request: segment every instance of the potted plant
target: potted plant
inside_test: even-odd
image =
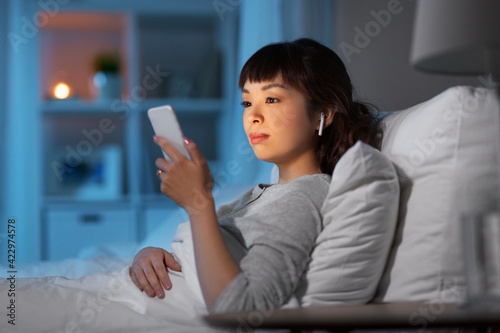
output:
[[[110,52],[99,54],[94,61],[94,73],[93,82],[96,89],[96,99],[101,100],[107,100],[120,98],[122,87],[122,79],[120,73],[120,58],[118,54]]]

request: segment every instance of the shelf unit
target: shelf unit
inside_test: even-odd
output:
[[[152,141],[153,132],[146,113],[149,108],[170,103],[176,111],[185,135],[196,141],[214,171],[228,160],[222,143],[227,140],[220,128],[227,123],[234,95],[237,18],[236,12],[222,22],[209,2],[190,0],[183,5],[173,2],[149,6],[147,0],[142,4],[126,1],[69,3],[40,30],[39,43],[40,94],[39,99],[41,157],[39,162],[42,170],[41,235],[42,259],[51,260],[75,257],[84,247],[111,242],[137,242],[142,240],[172,213],[177,217],[173,225],[183,217],[175,203],[161,195],[155,173],[154,159],[162,156],[160,150]],[[122,90],[121,96],[98,100],[92,84],[92,61],[101,52],[114,52],[120,55]],[[52,97],[54,86],[61,81],[67,83],[73,92],[68,99],[58,100]]]

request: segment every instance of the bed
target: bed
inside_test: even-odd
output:
[[[453,87],[426,102],[386,117],[384,123],[386,127],[382,152],[375,153],[365,145],[358,144],[345,155],[334,172],[328,197],[323,206],[324,229],[318,238],[310,265],[296,294],[299,306],[311,311],[316,307],[343,305],[361,306],[367,303],[430,302],[460,304],[464,299],[465,286],[458,219],[462,211],[486,211],[492,209],[492,198],[497,188],[495,160],[497,151],[491,139],[498,131],[499,102],[492,92],[483,88]],[[135,287],[128,276],[128,266],[137,250],[148,245],[170,247],[163,242],[161,226],[154,236],[141,243],[128,246],[98,248],[87,252],[85,257],[56,262],[29,265],[20,270],[18,276],[39,278],[15,281],[17,310],[16,325],[2,325],[2,332],[218,332],[241,329],[241,321],[248,313],[232,314],[230,322],[217,322],[215,315],[207,317],[194,265],[189,223],[180,223],[171,248],[183,267],[183,274],[171,273],[174,287],[164,300],[149,298]],[[3,295],[9,285],[6,280],[0,283],[0,291]],[[260,329],[265,321],[257,325],[245,324],[249,330]],[[286,316],[286,309],[272,311],[277,317]],[[229,197],[243,192],[247,187],[234,189]],[[72,300],[67,302],[45,302],[52,299]]]

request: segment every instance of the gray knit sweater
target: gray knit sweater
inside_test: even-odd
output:
[[[246,311],[278,308],[288,301],[298,286],[302,275],[308,263],[317,237],[322,228],[322,220],[320,209],[327,194],[331,177],[325,173],[300,177],[286,184],[258,185],[233,203],[220,207],[217,213],[224,237],[233,256],[239,264],[241,271],[223,291],[216,301],[211,311],[217,313],[232,311]],[[235,244],[239,245],[241,251],[235,248]]]

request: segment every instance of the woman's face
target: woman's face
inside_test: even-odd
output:
[[[243,117],[244,128],[250,143],[257,157],[262,160],[284,166],[290,165],[302,159],[314,159],[317,136],[316,130],[319,124],[309,119],[305,97],[297,90],[284,84],[282,79],[278,77],[270,81],[256,82],[246,82],[242,90],[243,105],[245,109]]]

